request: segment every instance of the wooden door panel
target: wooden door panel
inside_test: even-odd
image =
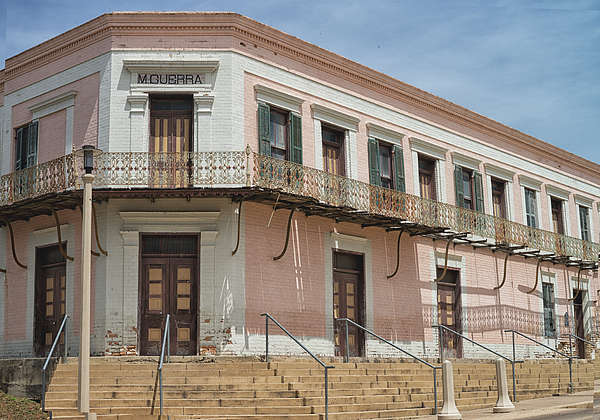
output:
[[[336,356],[345,356],[346,352],[346,327],[344,322],[338,322],[335,320],[346,318],[355,322],[360,325],[362,321],[359,294],[360,290],[359,275],[357,274],[334,272],[333,280],[334,294],[334,344]],[[363,355],[364,342],[362,330],[351,324],[348,324],[348,348],[350,357],[359,357]]]
[[[160,355],[166,316],[168,309],[165,304],[168,302],[168,288],[166,284],[168,273],[168,259],[164,258],[146,258],[143,263],[142,286],[140,295],[141,301],[141,318],[140,335],[141,343],[140,353],[146,355]]]
[[[42,319],[39,325],[36,340],[36,352],[38,356],[47,356],[57,335],[59,329],[65,315],[66,295],[66,274],[65,265],[48,268],[43,268],[42,267],[37,286],[40,290],[37,305]],[[61,336],[60,344],[64,343],[64,332]]]

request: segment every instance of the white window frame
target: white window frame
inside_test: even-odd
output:
[[[548,231],[553,231],[552,218],[552,209],[551,202],[552,198],[562,201],[562,215],[563,219],[564,235],[569,236],[571,231],[570,227],[569,218],[569,200],[570,192],[550,184],[546,184],[545,186],[547,198],[549,227]]]
[[[410,143],[412,159],[413,175],[413,186],[415,195],[420,196],[419,173],[418,160],[420,155],[428,157],[435,161],[435,177],[436,197],[437,201],[447,203],[447,196],[445,176],[446,156],[448,149],[422,140],[414,137],[409,137]]]
[[[322,138],[322,122],[329,124],[340,129],[344,134],[345,177],[358,180],[357,130],[357,127],[360,120],[359,118],[334,110],[318,104],[311,104],[314,122],[315,166],[316,169],[323,171]]]
[[[592,213],[593,209],[593,199],[577,194],[575,194],[575,201],[577,212],[577,226],[578,238],[582,239],[581,223],[580,216],[580,207],[584,207],[588,209],[588,215],[589,237],[590,241],[594,241],[594,230]]]
[[[506,208],[506,219],[510,221],[515,221],[514,196],[513,181],[515,172],[494,165],[489,163],[484,163],[484,165],[487,183],[487,213],[493,216],[493,203],[492,182],[492,178],[494,178],[505,182],[504,196]]]
[[[526,200],[525,191],[526,188],[534,191],[536,194],[535,201],[536,199],[536,229],[544,229],[544,221],[542,216],[541,207],[541,188],[542,182],[524,175],[519,175],[519,181],[521,189],[522,203],[522,209],[523,225],[527,225],[526,205],[525,200]]]

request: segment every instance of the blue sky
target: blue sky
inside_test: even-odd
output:
[[[200,10],[237,12],[353,60],[528,134],[600,164],[600,0],[523,0],[453,1],[431,0],[310,0],[298,1],[278,0],[162,1],[100,0],[89,2],[78,0],[0,0],[0,18],[6,34],[0,50],[4,57],[12,56],[107,12],[129,10]]]

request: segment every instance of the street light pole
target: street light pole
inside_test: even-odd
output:
[[[85,172],[82,176],[83,184],[83,205],[81,257],[81,285],[80,318],[79,362],[78,371],[78,411],[84,413],[86,419],[96,419],[95,413],[89,413],[90,389],[90,353],[91,289],[91,241],[92,219],[92,184],[96,176],[92,175],[94,157],[103,153],[92,146],[86,145],[83,149],[75,152],[75,156],[83,156]]]

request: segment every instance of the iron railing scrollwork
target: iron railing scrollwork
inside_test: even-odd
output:
[[[573,257],[586,261],[596,262],[600,253],[600,244],[582,240],[531,227],[483,213],[377,186],[287,161],[273,158],[245,150],[225,152],[105,152],[95,160],[94,188],[144,188],[163,189],[257,187],[314,199],[326,205],[360,213],[371,214],[398,219],[430,227],[440,227],[489,239],[501,244],[516,245],[551,253],[557,256]],[[68,155],[0,177],[0,207],[47,194],[82,188],[79,174],[83,173],[83,160]]]

